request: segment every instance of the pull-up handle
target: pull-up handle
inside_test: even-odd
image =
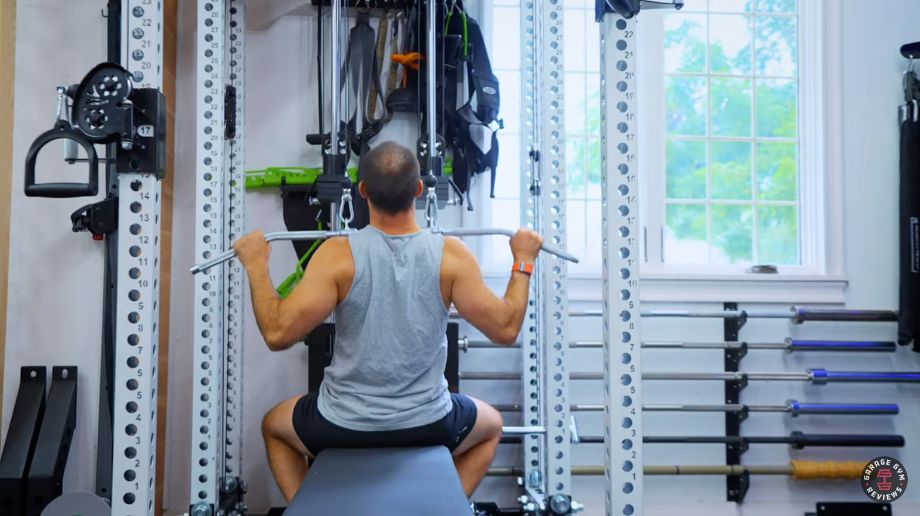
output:
[[[42,134],[33,142],[28,151],[25,162],[25,195],[32,197],[65,198],[89,196],[95,196],[98,192],[98,158],[92,143],[79,132],[75,130],[65,121],[59,121],[54,128]],[[47,145],[56,140],[68,140],[80,145],[86,153],[88,168],[88,177],[85,183],[70,182],[36,183],[36,166],[39,153]]]
[[[900,48],[901,55],[905,58],[910,59],[920,59],[920,42],[915,42],[902,45]]]

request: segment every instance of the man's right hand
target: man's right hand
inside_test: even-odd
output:
[[[535,261],[543,243],[543,238],[537,233],[527,229],[520,228],[510,240],[510,246],[515,262],[526,262],[531,263]]]

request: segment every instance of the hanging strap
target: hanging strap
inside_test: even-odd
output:
[[[374,56],[375,40],[374,30],[369,23],[369,13],[358,12],[355,26],[351,28],[345,62],[343,66],[340,90],[345,90],[346,75],[351,77],[351,90],[356,100],[354,112],[348,122],[348,129],[351,136],[352,151],[360,155],[369,145],[369,141],[382,129],[383,119],[370,119],[367,112],[362,113],[362,128],[360,133],[356,132],[359,107],[366,105],[364,99],[368,98],[372,83],[376,85],[375,92],[383,100]]]
[[[378,78],[383,68],[383,61],[386,51],[386,47],[388,28],[388,15],[385,10],[377,29],[377,38],[375,50],[375,66],[374,73]],[[378,98],[382,99],[382,92],[379,87],[379,80],[371,81],[369,95],[367,99],[367,112],[370,117],[374,117],[377,110]],[[387,111],[384,103],[384,110],[383,119],[389,119]]]

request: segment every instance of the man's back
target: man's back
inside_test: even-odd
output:
[[[446,329],[448,314],[441,292],[441,264],[445,241],[442,236],[423,231],[405,235],[389,235],[371,225],[348,237],[348,245],[336,246],[341,256],[349,249],[354,265],[352,279],[341,278],[343,297],[335,310],[336,342],[332,363],[326,370],[318,401],[319,408],[324,417],[340,426],[363,431],[395,430],[426,425],[443,417],[450,409],[450,400],[443,372],[446,362]]]

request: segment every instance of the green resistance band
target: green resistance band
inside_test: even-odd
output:
[[[302,278],[304,274],[304,265],[323,241],[324,240],[316,240],[311,245],[303,256],[299,260],[293,273],[280,283],[276,289],[277,292],[282,299],[286,298],[293,290]],[[317,230],[322,230],[322,223],[317,223]]]
[[[283,184],[290,185],[312,185],[322,173],[322,168],[313,168],[289,166],[285,167],[268,167],[264,169],[245,171],[245,185],[247,190],[264,188],[279,187]],[[357,182],[357,168],[349,168],[346,173],[353,182]],[[443,170],[443,174],[449,176],[452,172],[452,166],[451,162],[445,162]]]

